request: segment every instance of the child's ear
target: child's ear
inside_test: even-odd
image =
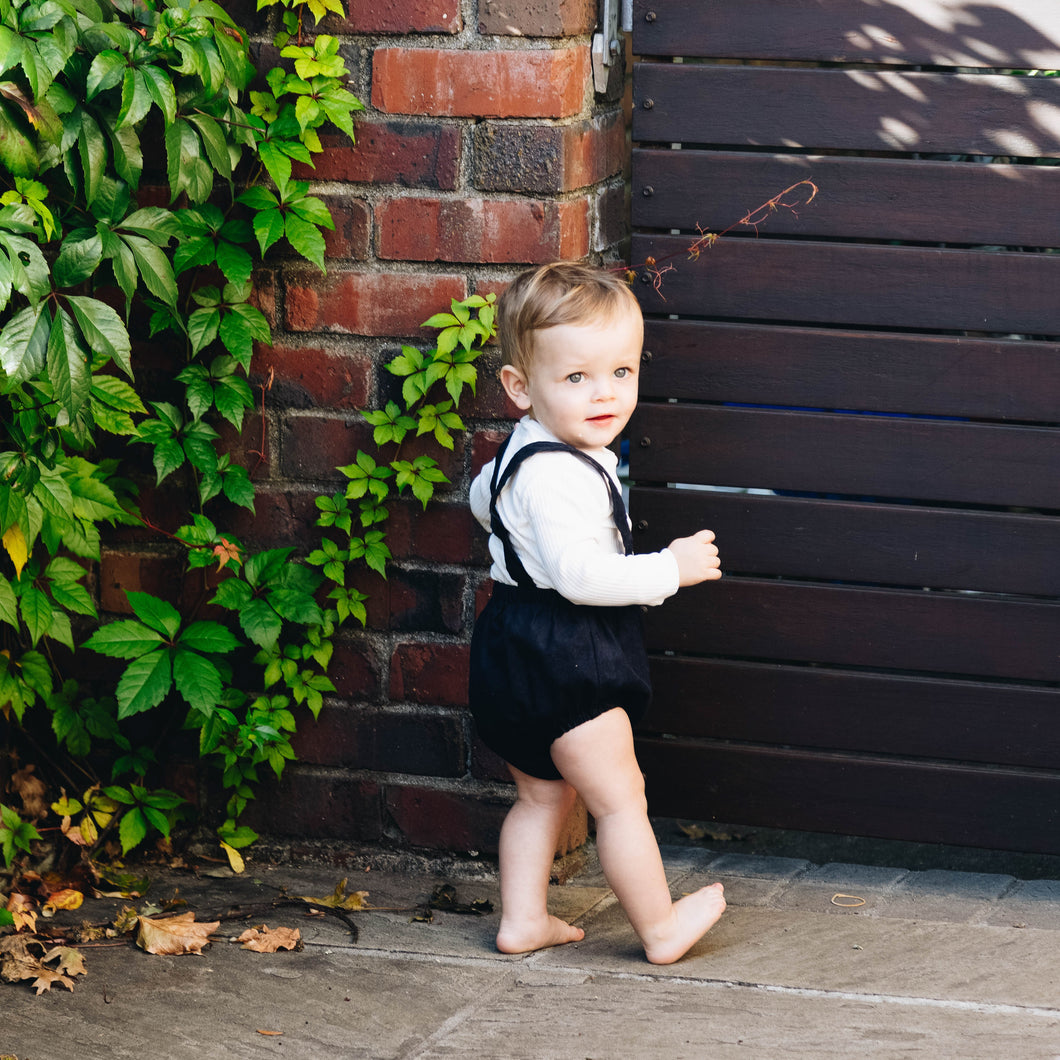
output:
[[[504,365],[500,372],[500,380],[510,400],[521,410],[529,410],[532,404],[528,390],[527,380],[524,374],[512,365]]]

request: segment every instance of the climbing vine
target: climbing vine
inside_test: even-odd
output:
[[[255,72],[245,31],[213,0],[0,0],[0,727],[0,858],[6,867],[33,851],[46,829],[96,859],[114,846],[124,854],[152,837],[166,837],[190,809],[183,798],[160,784],[162,762],[183,729],[196,735],[198,755],[217,766],[227,798],[218,836],[234,867],[256,834],[239,820],[266,769],[279,776],[290,759],[299,710],[316,714],[333,686],[327,674],[335,631],[346,621],[365,622],[365,596],[349,584],[351,567],[360,563],[385,576],[387,501],[406,490],[426,506],[443,475],[432,457],[404,455],[406,437],[427,435],[451,449],[461,395],[476,379],[474,360],[493,330],[493,298],[472,297],[425,322],[439,334],[434,350],[405,349],[388,368],[402,380],[402,400],[366,414],[377,446],[342,469],[347,489],[317,500],[320,539],[298,554],[293,547],[251,552],[223,524],[233,507],[255,508],[252,474],[222,444],[256,407],[249,377],[255,344],[269,344],[271,328],[254,300],[254,268],[279,243],[324,270],[324,230],[333,227],[329,211],[292,166],[312,166],[325,126],[354,138],[353,114],[363,106],[347,88],[348,74],[335,37],[314,30],[326,13],[343,14],[339,0],[259,0],[258,7],[280,7],[276,45],[283,65]],[[197,602],[129,591],[129,617],[104,621],[93,589],[102,533],[116,524],[136,525],[180,544],[189,570],[203,576]],[[145,470],[150,488],[176,492],[187,515],[177,527],[155,526],[138,507]],[[215,617],[196,617],[201,603],[213,604]]]

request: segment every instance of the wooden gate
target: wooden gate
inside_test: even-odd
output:
[[[633,246],[637,292],[648,318],[641,404],[630,432],[631,508],[642,552],[703,526],[715,529],[726,575],[721,582],[686,590],[647,617],[657,699],[637,738],[655,814],[1033,851],[1060,852],[1060,251],[1060,80],[1026,72],[1060,68],[1060,3],[1041,0],[636,0],[634,9]],[[758,213],[691,259],[686,249],[706,231],[718,232],[788,187],[809,179],[820,189],[810,206]],[[804,183],[781,202],[805,201],[811,189]]]

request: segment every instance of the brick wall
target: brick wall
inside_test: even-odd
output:
[[[594,94],[589,55],[596,4],[576,0],[347,0],[349,15],[321,27],[340,37],[356,92],[368,108],[357,120],[357,144],[333,137],[314,169],[301,172],[332,209],[337,229],[327,237],[327,276],[296,260],[271,262],[260,277],[261,303],[271,317],[275,345],[256,354],[256,380],[274,370],[266,417],[266,462],[257,470],[258,514],[235,527],[249,543],[301,543],[313,538],[314,496],[346,485],[335,471],[371,440],[358,409],[382,405],[394,382],[381,368],[404,342],[428,342],[419,324],[455,297],[500,290],[525,265],[561,258],[619,260],[627,234],[625,185],[626,125],[620,100]],[[485,540],[465,505],[470,477],[497,446],[510,410],[495,379],[496,358],[483,357],[477,400],[460,408],[470,431],[442,463],[451,483],[425,514],[418,504],[394,504],[389,539],[395,558],[387,581],[364,576],[361,587],[370,594],[368,629],[353,628],[338,642],[330,674],[337,688],[315,724],[306,714],[296,742],[300,761],[258,799],[249,821],[271,839],[352,844],[365,842],[460,851],[492,852],[512,791],[500,762],[475,742],[466,705],[468,646],[473,616],[485,597]],[[148,588],[174,576],[166,560],[138,554],[126,545],[108,550],[100,582],[117,610],[123,589]],[[567,846],[585,839],[584,816],[572,819]]]

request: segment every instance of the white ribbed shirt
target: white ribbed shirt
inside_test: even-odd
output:
[[[530,578],[541,588],[552,588],[575,604],[618,606],[633,604],[658,605],[680,587],[677,560],[667,548],[655,553],[626,556],[612,516],[610,492],[598,473],[573,454],[560,452],[539,453],[524,462],[502,490],[498,503],[499,515]],[[474,479],[469,495],[473,515],[489,531],[490,484],[495,461],[490,461]],[[501,469],[521,447],[537,441],[558,441],[537,421],[527,415],[517,423]],[[493,533],[488,541],[492,562],[491,577],[502,584],[517,584],[505,567],[503,545]],[[617,456],[606,448],[588,452],[617,483]]]

